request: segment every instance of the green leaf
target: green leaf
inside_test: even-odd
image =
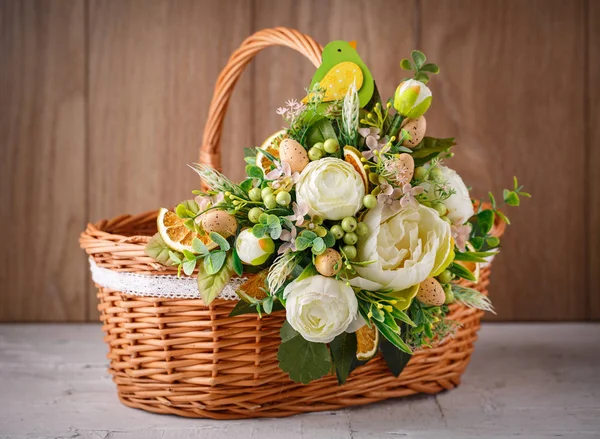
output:
[[[425,73],[420,72],[414,75],[414,79],[423,83],[426,84],[429,82],[429,76]]]
[[[287,320],[285,320],[282,326],[280,331],[280,335],[282,342],[283,343],[288,341],[295,337],[300,335],[296,330],[292,328],[292,327]]]
[[[480,250],[483,247],[484,241],[485,243],[484,238],[480,237],[474,237],[470,239],[471,244],[473,245],[476,250]]]
[[[309,277],[316,275],[318,272],[315,266],[311,263],[311,264],[306,266],[302,272],[297,278],[298,279],[295,280],[300,281]]]
[[[263,170],[259,167],[255,165],[248,165],[244,168],[246,173],[250,178],[254,178],[262,180],[264,176]]]
[[[394,376],[398,377],[402,371],[408,363],[412,356],[412,355],[403,351],[399,349],[393,344],[386,339],[382,339],[380,345],[383,357],[389,369]]]
[[[152,258],[161,264],[167,266],[172,266],[178,264],[173,262],[170,257],[171,250],[166,244],[160,235],[161,234],[156,233],[150,240],[146,245],[144,250],[145,254]],[[181,254],[174,253],[180,261]]]
[[[412,156],[415,162],[415,166],[421,166],[439,155],[439,154],[448,150],[455,145],[454,138],[446,138],[442,139],[429,137],[425,137],[413,150]]]
[[[244,151],[244,158],[251,158],[255,159],[257,155],[257,153],[256,148],[251,148],[245,147],[243,151]]]
[[[267,151],[261,148],[257,147],[256,150],[260,152],[267,157],[270,161],[274,163],[279,161],[280,160]]]
[[[320,119],[308,128],[305,141],[309,148],[315,144],[326,140],[332,138],[337,140],[337,136],[334,129],[332,124],[329,119],[325,118]]]
[[[252,229],[252,234],[257,238],[261,238],[265,236],[267,232],[268,228],[266,225],[260,224],[255,224]]]
[[[425,63],[420,69],[420,71],[434,74],[438,74],[440,70],[438,66],[436,64],[430,63]]]
[[[209,251],[205,244],[198,238],[197,237],[193,239],[192,244],[194,251],[201,255],[205,255],[209,253]]]
[[[182,259],[175,253],[171,251],[169,251],[170,260],[176,264],[180,264],[182,263]]]
[[[279,348],[278,354],[279,366],[282,371],[286,372],[293,381],[305,384],[324,376],[331,370],[331,356],[326,344],[310,342],[306,340],[298,333],[290,338],[290,334],[284,334],[284,326],[281,331],[282,342]]]
[[[234,272],[232,258],[226,258],[226,262],[218,273],[210,275],[206,272],[203,264],[198,266],[199,271],[197,280],[199,292],[205,304],[208,305],[218,296],[230,280]]]
[[[210,275],[215,274],[220,271],[224,264],[227,257],[227,253],[223,251],[218,251],[208,254],[204,259],[204,269],[206,273]],[[233,270],[233,263],[232,268]]]
[[[497,205],[496,202],[495,198],[491,192],[488,193],[490,201],[492,205],[493,210],[495,210]]]
[[[186,275],[191,276],[196,266],[196,260],[194,257],[194,259],[183,262],[183,270]]]
[[[323,239],[327,248],[333,247],[335,245],[336,241],[336,240],[333,234],[328,230],[327,233]]]
[[[312,243],[312,252],[317,255],[319,255],[323,253],[327,248],[327,247],[322,237],[317,237]]]
[[[494,210],[486,209],[477,214],[477,222],[481,230],[484,235],[488,234],[491,230],[494,224],[495,217]]]
[[[317,235],[312,232],[306,231],[307,232],[302,232],[298,237],[297,235],[295,243],[298,251],[302,251],[307,249],[312,246],[313,242],[317,237]]]
[[[400,67],[404,70],[410,71],[413,70],[413,65],[411,61],[407,59],[402,59],[400,63]]]
[[[516,176],[514,176],[513,179],[514,185],[514,189],[515,191],[518,190],[518,180]]]
[[[465,267],[462,265],[456,263],[452,263],[448,268],[451,272],[460,277],[468,280],[473,282],[477,281],[473,273]]]
[[[508,205],[513,206],[519,206],[520,202],[520,200],[518,194],[514,191],[510,191],[506,189],[503,191],[504,200]]]
[[[494,236],[486,238],[486,242],[488,246],[492,248],[497,247],[500,243],[500,239],[497,237]]]
[[[456,252],[454,260],[457,261],[474,262],[479,263],[483,263],[487,262],[487,258],[493,256],[497,254],[497,252]]]
[[[357,343],[356,334],[344,332],[337,336],[330,344],[331,353],[336,371],[336,376],[340,385],[344,384],[351,370],[352,363],[356,357]]]
[[[217,244],[218,244],[222,251],[229,251],[230,247],[230,245],[226,239],[219,234],[215,232],[210,232],[209,236],[211,240]]]
[[[511,224],[509,218],[502,212],[498,210],[496,210],[495,213],[498,217],[508,225],[510,225]]]
[[[243,266],[241,260],[238,255],[235,247],[233,247],[232,252],[232,263],[234,271],[238,276],[242,276],[243,274]]]
[[[254,179],[250,178],[247,178],[240,183],[239,186],[244,192],[249,192],[252,188]]]
[[[187,215],[187,210],[183,204],[180,204],[176,207],[175,212],[178,217],[184,219],[189,218],[188,213]]]
[[[262,303],[263,308],[267,314],[271,314],[273,307],[274,302],[273,300],[273,296],[267,296]]]
[[[419,69],[423,66],[426,60],[426,57],[424,53],[418,50],[414,50],[411,52],[411,56],[414,63],[417,67]]]
[[[228,316],[229,317],[233,317],[246,314],[257,314],[257,310],[255,305],[244,301],[245,300],[240,300],[235,306]]]
[[[381,334],[390,342],[399,349],[408,354],[412,354],[412,350],[410,348],[401,338],[399,334],[393,331],[385,324],[376,320],[373,321],[373,322]]]
[[[190,261],[191,260],[195,260],[196,258],[196,257],[193,253],[189,251],[184,249],[183,252],[183,254],[186,260]]]

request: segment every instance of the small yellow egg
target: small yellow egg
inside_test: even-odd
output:
[[[417,146],[422,140],[425,135],[427,125],[426,120],[424,116],[421,116],[415,119],[405,119],[402,124],[402,128],[406,130],[410,134],[411,138],[404,141],[403,145],[411,149]]]
[[[440,306],[444,304],[445,300],[445,293],[443,288],[437,280],[433,278],[429,278],[424,281],[420,283],[419,289],[416,298],[422,303],[426,305],[435,306]]]
[[[203,214],[201,223],[204,230],[207,233],[215,232],[226,238],[234,235],[238,226],[236,218],[232,215],[222,210],[211,210]]]
[[[315,257],[315,266],[317,270],[321,275],[330,277],[335,275],[341,270],[342,266],[342,258],[339,252],[331,248],[327,248],[325,252]]]
[[[286,137],[280,144],[279,149],[280,159],[288,163],[290,166],[292,172],[300,172],[310,163],[308,155],[305,149],[301,144],[294,140]]]

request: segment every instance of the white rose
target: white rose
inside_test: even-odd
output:
[[[362,178],[354,168],[347,162],[343,160],[329,157],[311,162],[302,172],[296,186],[296,196],[298,204],[304,203],[307,207],[310,215],[317,215],[330,220],[340,220],[345,217],[352,216],[362,207],[362,201],[365,195],[365,188]]]
[[[283,294],[286,301],[286,317],[289,324],[307,340],[312,342],[329,343],[338,335],[346,331],[357,318],[358,303],[353,289],[344,282],[320,275],[316,275],[299,281],[293,281],[285,288]],[[358,329],[354,327],[350,329]]]
[[[443,176],[443,180],[447,183],[450,188],[454,189],[455,193],[442,202],[448,210],[448,218],[456,225],[464,225],[470,217],[474,215],[474,208],[467,187],[458,173],[452,169],[445,166],[439,166]],[[430,198],[435,198],[434,189],[434,185],[427,183],[421,184]]]
[[[260,265],[264,263],[275,250],[275,245],[273,241],[270,237],[266,236],[262,238],[258,238],[253,235],[251,229],[244,229],[238,236],[236,240],[236,250],[239,257],[242,262],[249,265]]]
[[[425,206],[402,208],[397,203],[390,205],[379,205],[367,213],[363,221],[369,228],[369,233],[357,242],[358,260],[374,262],[363,267],[355,267],[359,276],[349,281],[355,286],[372,291],[387,289],[398,291],[406,290],[418,284],[427,278],[437,276],[453,258],[453,248],[450,225],[439,217],[435,210]],[[410,293],[413,297],[417,290],[413,288]]]

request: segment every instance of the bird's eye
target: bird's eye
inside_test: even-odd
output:
[[[339,52],[343,51],[341,49],[337,49],[338,53]]]

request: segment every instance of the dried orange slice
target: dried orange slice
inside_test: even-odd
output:
[[[262,144],[260,148],[269,153],[276,158],[279,158],[279,146],[282,140],[286,138],[287,136],[286,130],[280,130],[267,138]],[[272,162],[269,158],[262,153],[263,152],[258,151],[256,158],[256,165],[260,167],[263,171],[263,172],[267,173],[271,170]]]
[[[265,281],[267,277],[269,270],[265,269],[254,275],[248,277],[248,280],[241,285],[236,292],[238,293],[243,300],[248,301],[247,296],[257,300],[261,300],[268,296],[265,290]]]
[[[172,212],[164,208],[160,208],[157,221],[158,232],[169,248],[179,251],[187,250],[196,254],[192,246],[193,239],[197,237],[210,249],[215,247],[216,245],[208,236],[199,234],[190,230],[184,225],[185,221]]]
[[[368,325],[364,325],[356,331],[357,343],[357,349],[356,358],[360,361],[368,361],[376,355],[379,343],[379,333],[374,324],[370,329]]]
[[[361,161],[362,155],[357,149],[348,145],[344,147],[344,157],[345,161],[352,165],[355,170],[360,174],[362,179],[365,186],[365,192],[368,192],[369,182],[367,173]]]

